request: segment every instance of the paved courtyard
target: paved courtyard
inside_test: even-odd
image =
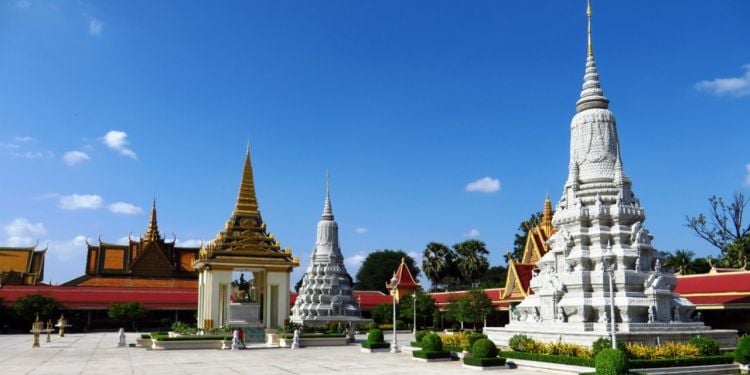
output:
[[[460,361],[425,363],[412,360],[409,353],[394,354],[388,353],[360,353],[358,344],[341,347],[312,347],[295,350],[287,349],[255,349],[236,351],[222,350],[189,350],[155,351],[134,347],[116,348],[117,333],[91,333],[87,334],[69,334],[62,338],[52,335],[52,343],[45,343],[45,335],[41,340],[41,348],[31,349],[32,335],[0,335],[0,367],[2,374],[163,374],[341,374],[477,374],[476,370],[462,369]],[[498,372],[517,375],[537,373],[533,371],[507,368]],[[126,336],[128,343],[134,343],[137,335],[132,332]],[[400,342],[409,343],[411,335],[399,335]]]

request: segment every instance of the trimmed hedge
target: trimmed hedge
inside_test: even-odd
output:
[[[377,349],[390,348],[390,344],[384,342],[378,343],[364,342],[361,344],[362,348],[373,349]]]
[[[699,349],[700,355],[705,356],[715,356],[720,354],[719,349],[719,345],[717,341],[712,339],[701,336],[697,336],[690,339],[689,343],[695,346]]]
[[[447,358],[451,358],[451,352],[445,351],[436,351],[420,350],[418,351],[413,351],[412,353],[413,357],[425,359],[434,359]]]
[[[464,351],[464,348],[460,346],[448,345],[443,345],[442,351],[446,351],[460,353]]]
[[[503,366],[507,363],[505,358],[475,358],[468,356],[463,358],[463,363],[467,365],[484,367],[491,366]]]
[[[151,334],[141,334],[141,339],[151,339]]]
[[[503,351],[502,353],[503,357],[536,361],[571,365],[587,367],[594,367],[595,364],[593,359],[566,356],[550,355],[512,351]]]
[[[467,335],[468,343],[468,347],[464,349],[468,350],[466,351],[471,351],[473,347],[473,346],[478,340],[483,339],[488,339],[487,335],[480,333],[471,333]]]
[[[422,347],[422,343],[421,342],[413,341],[411,343],[410,341],[410,346],[414,347],[418,347],[420,348]]]
[[[415,341],[417,342],[421,342],[424,337],[432,331],[423,330],[419,330],[421,331],[417,331],[415,335]]]
[[[381,329],[372,329],[368,332],[367,341],[367,342],[372,343],[383,343],[384,341],[384,335]]]
[[[488,339],[482,338],[475,342],[471,349],[471,357],[479,359],[480,358],[496,358],[498,355],[498,350],[494,343]]]
[[[438,335],[434,333],[430,333],[425,336],[421,341],[423,350],[428,351],[439,352],[443,352],[443,344],[442,339]]]
[[[745,335],[740,337],[737,343],[736,349],[734,353],[734,360],[742,364],[746,364],[750,363],[750,336]]]
[[[342,338],[347,336],[345,334],[331,333],[311,333],[309,334],[305,334],[298,336],[302,339],[303,338],[307,339],[322,338]],[[279,338],[288,339],[293,339],[294,334],[284,334],[279,336],[281,337]]]
[[[707,365],[730,364],[734,361],[733,357],[730,353],[725,355],[698,357],[690,357],[654,360],[630,360],[630,368],[651,368],[670,367],[693,366]]]
[[[596,356],[595,361],[596,374],[603,375],[615,375],[628,374],[629,370],[629,362],[626,353],[620,350],[619,349],[602,349]]]
[[[220,336],[198,335],[189,335],[185,336],[169,337],[165,335],[156,335],[152,334],[151,337],[153,340],[160,341],[208,341],[212,340],[216,341],[221,340],[225,341],[232,340],[232,336]]]

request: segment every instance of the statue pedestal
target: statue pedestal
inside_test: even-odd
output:
[[[229,325],[233,327],[257,327],[262,326],[262,322],[260,320],[260,304],[253,302],[231,302],[229,308]]]

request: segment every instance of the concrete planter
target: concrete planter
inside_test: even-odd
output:
[[[170,350],[193,349],[212,349],[216,350],[227,349],[231,349],[231,340],[196,340],[174,341],[161,341],[153,340],[151,347],[152,350]]]
[[[390,348],[378,348],[374,349],[366,348],[362,348],[361,347],[360,352],[367,353],[374,353],[389,352],[390,350]]]
[[[280,345],[280,341],[279,336],[277,333],[266,333],[266,344],[269,346],[278,346]]]
[[[644,374],[655,375],[663,375],[690,374],[715,374],[719,375],[724,374],[737,374],[740,366],[736,364],[723,364],[719,365],[709,365],[695,366],[677,367],[659,368],[637,369],[631,369],[631,371]]]
[[[480,371],[491,371],[507,369],[508,368],[506,365],[500,366],[476,366],[464,364],[462,364],[462,368],[471,369],[471,370]]]
[[[417,361],[430,363],[433,362],[447,362],[452,361],[452,358],[448,357],[449,358],[437,358],[429,359],[414,357],[412,357],[412,359]]]
[[[136,346],[139,347],[147,347],[147,348],[152,346],[153,340],[150,338],[146,339],[141,338],[137,339],[136,340]]]

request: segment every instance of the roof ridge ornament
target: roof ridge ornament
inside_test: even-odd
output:
[[[330,195],[330,173],[326,170],[326,196],[325,200],[323,213],[321,217],[322,220],[333,221],[334,217],[332,210]]]
[[[235,212],[258,212],[258,206],[254,184],[253,172],[251,160],[249,138],[247,144],[246,154],[240,186],[235,208]]]

